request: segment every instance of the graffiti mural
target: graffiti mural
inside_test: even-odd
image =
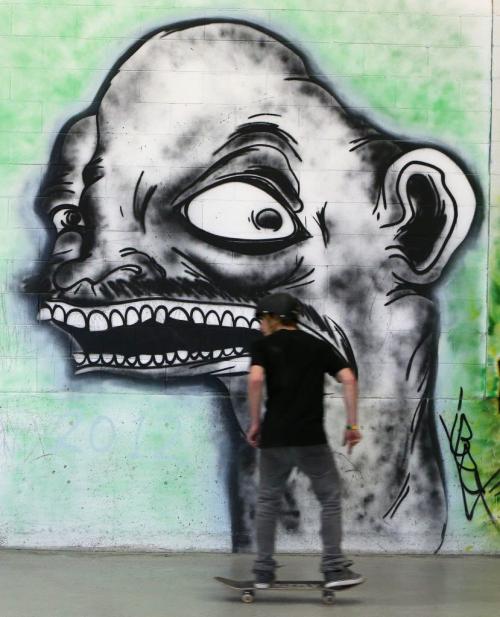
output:
[[[478,220],[482,199],[478,185],[458,155],[441,147],[388,132],[357,111],[337,94],[335,84],[317,77],[307,53],[275,33],[251,23],[227,19],[187,21],[158,29],[132,46],[113,67],[90,106],[65,124],[58,136],[36,202],[36,211],[50,230],[46,259],[26,287],[41,298],[39,319],[64,332],[73,343],[75,376],[91,372],[137,379],[181,380],[187,377],[221,381],[231,402],[229,429],[217,447],[230,447],[231,473],[227,474],[234,551],[248,548],[252,542],[255,460],[243,439],[247,411],[244,395],[249,345],[258,335],[254,304],[264,294],[284,290],[299,297],[303,310],[301,327],[330,343],[356,367],[361,391],[360,416],[366,438],[348,458],[338,449],[338,462],[344,476],[346,529],[354,525],[358,538],[376,537],[379,550],[402,549],[437,550],[442,542],[447,520],[447,497],[434,401],[439,333],[439,306],[435,291]],[[311,533],[308,488],[300,476],[292,478],[283,507],[283,524],[297,539]],[[334,390],[328,398],[328,432],[338,436],[343,420],[341,401]]]

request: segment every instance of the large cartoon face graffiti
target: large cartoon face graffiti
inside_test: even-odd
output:
[[[232,22],[192,23],[154,33],[117,65],[89,110],[66,125],[60,135],[38,199],[38,210],[55,228],[50,260],[40,277],[45,283],[40,317],[68,333],[81,349],[75,355],[77,373],[96,370],[147,376],[240,375],[246,371],[248,345],[259,332],[253,315],[256,299],[272,291],[291,291],[303,302],[302,328],[329,341],[358,367],[367,429],[365,441],[353,457],[356,467],[363,470],[363,500],[353,494],[351,516],[359,525],[392,516],[404,497],[414,516],[423,514],[406,489],[411,478],[416,496],[425,494],[442,520],[443,492],[435,489],[440,467],[430,452],[436,446],[428,400],[432,393],[436,352],[437,312],[430,290],[469,231],[477,200],[462,165],[440,150],[394,138],[341,104],[330,87],[316,80],[302,55],[283,41],[251,25]],[[382,485],[389,487],[383,505],[372,496]],[[342,415],[328,421],[332,431],[341,429]]]

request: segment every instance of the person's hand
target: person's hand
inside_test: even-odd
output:
[[[348,450],[348,454],[351,454],[353,447],[361,441],[362,436],[359,430],[353,429],[346,429],[344,435],[343,445],[347,444]]]
[[[260,439],[260,426],[256,425],[252,425],[247,432],[246,435],[247,442],[253,447],[255,448],[258,446]]]

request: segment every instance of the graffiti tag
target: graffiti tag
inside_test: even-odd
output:
[[[461,413],[464,389],[460,388],[459,402],[451,430],[447,427],[441,415],[440,420],[447,435],[450,447],[457,467],[466,517],[471,522],[478,504],[482,503],[493,525],[498,526],[496,518],[490,509],[487,500],[487,492],[490,497],[497,497],[500,493],[500,468],[495,471],[488,481],[483,484],[477,464],[473,457],[471,452],[473,432],[465,413]]]

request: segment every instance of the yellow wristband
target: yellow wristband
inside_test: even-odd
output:
[[[347,431],[348,430],[354,430],[358,431],[360,430],[359,425],[355,424],[349,425],[348,423],[346,426]]]

